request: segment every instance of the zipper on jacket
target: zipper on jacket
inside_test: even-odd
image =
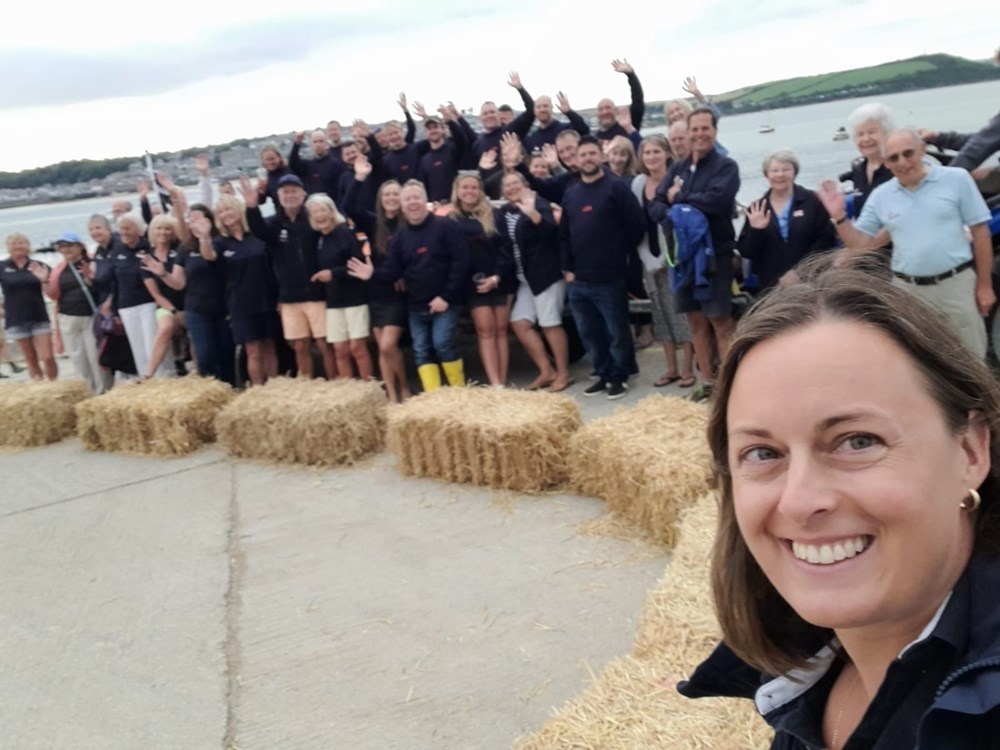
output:
[[[973,672],[990,667],[995,667],[1000,666],[1000,657],[992,657],[963,667],[955,671],[948,675],[938,688],[935,695],[935,700],[941,698],[944,692],[956,682]]]

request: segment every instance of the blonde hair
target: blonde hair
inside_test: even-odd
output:
[[[246,215],[246,207],[244,203],[234,196],[230,195],[221,195],[216,202],[214,209],[214,218],[215,226],[221,236],[226,237],[231,236],[228,230],[224,225],[219,218],[219,211],[220,207],[229,207],[237,210],[241,218],[241,224],[244,233],[249,233],[249,227]]]
[[[169,226],[175,237],[175,239],[178,235],[178,223],[174,217],[167,214],[162,214],[153,218],[149,224],[148,229],[149,234],[151,237],[158,228],[165,225]]]
[[[456,220],[469,213],[480,223],[487,237],[497,234],[495,224],[493,207],[483,189],[483,182],[479,174],[460,174],[454,179],[451,197],[451,203],[452,207],[449,213],[449,218]],[[480,200],[471,212],[466,212],[462,207],[458,195],[458,189],[460,182],[467,179],[476,180],[480,188]]]
[[[18,240],[22,240],[29,244],[29,251],[30,249],[30,240],[27,235],[21,232],[14,232],[6,236],[5,243],[6,247],[9,252],[13,243]]]
[[[335,227],[340,225],[346,223],[345,217],[341,214],[333,200],[326,193],[314,193],[308,197],[305,203],[307,212],[310,206],[321,205],[329,209],[333,214]],[[309,221],[310,225],[314,230],[319,231],[310,214]]]
[[[632,176],[636,174],[638,161],[636,156],[636,152],[631,140],[623,136],[619,135],[611,139],[609,153],[614,152],[622,153],[626,154],[628,158],[624,167],[623,175]]]

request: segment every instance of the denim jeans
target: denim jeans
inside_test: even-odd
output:
[[[235,384],[235,349],[229,324],[224,315],[217,316],[201,314],[188,310],[185,314],[186,326],[193,342],[199,375],[207,377],[214,377],[231,385]]]
[[[454,334],[459,315],[456,307],[450,307],[444,313],[417,312],[409,311],[409,324],[415,358],[417,366],[428,364],[450,362],[460,359],[454,341]]]
[[[567,286],[567,298],[582,343],[592,362],[594,370],[601,379],[611,382],[626,382],[630,375],[639,373],[629,323],[627,287],[625,280],[606,284],[575,281]]]

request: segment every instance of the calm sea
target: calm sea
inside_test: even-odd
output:
[[[876,98],[854,99],[726,117],[720,121],[719,139],[739,163],[742,179],[739,201],[745,204],[762,194],[767,187],[761,171],[761,161],[767,154],[782,148],[791,148],[799,158],[802,167],[798,182],[808,187],[815,187],[822,179],[835,177],[848,169],[856,151],[852,140],[833,142],[832,137],[836,129],[847,124],[847,117],[858,106],[869,101],[879,101],[894,110],[898,126],[914,125],[931,129],[965,132],[978,130],[997,112],[1000,95],[1000,81],[888,95]],[[110,214],[110,198],[93,198],[84,200],[0,210],[0,237],[15,231],[25,232],[36,246],[46,245],[65,231],[75,231],[85,237],[88,218],[94,213]],[[765,124],[774,126],[774,133],[760,134],[758,129]],[[7,255],[4,247],[0,247],[0,257]],[[137,206],[138,196],[129,196]],[[662,132],[662,127],[648,132]]]

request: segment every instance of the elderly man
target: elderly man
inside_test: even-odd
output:
[[[688,135],[688,127],[686,119],[672,123],[668,130],[668,138],[674,160],[682,160],[687,158],[690,154],[690,147]]]
[[[939,309],[949,318],[965,342],[977,355],[986,357],[987,341],[983,318],[996,302],[991,280],[992,250],[988,225],[990,212],[968,172],[962,169],[924,163],[924,145],[918,130],[906,128],[890,133],[885,142],[883,160],[893,174],[893,179],[877,187],[870,195],[856,224],[847,221],[844,198],[832,180],[823,181],[818,193],[850,255],[876,250],[892,240],[892,269],[897,283]],[[967,226],[972,236],[971,248],[965,233]]]

